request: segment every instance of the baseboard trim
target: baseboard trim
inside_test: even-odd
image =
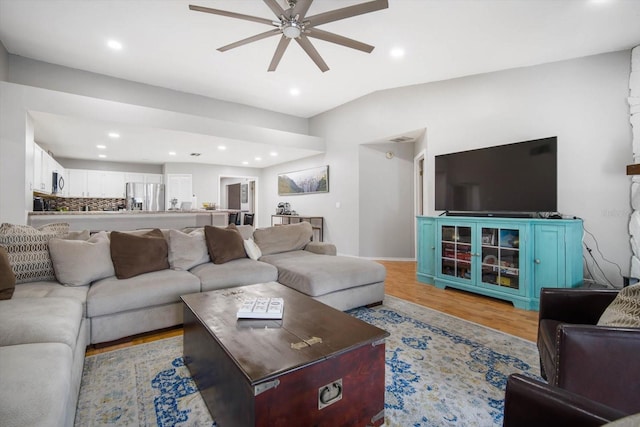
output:
[[[347,254],[343,254],[339,253],[337,255],[346,257],[350,257],[363,259],[377,261],[391,261],[412,262],[416,262],[416,258],[411,258],[389,257],[364,257]]]

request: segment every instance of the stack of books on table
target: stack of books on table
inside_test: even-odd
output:
[[[238,309],[237,316],[238,319],[282,319],[283,313],[283,304],[284,306],[283,298],[275,297],[270,298],[266,297],[251,297],[243,300],[242,306]]]

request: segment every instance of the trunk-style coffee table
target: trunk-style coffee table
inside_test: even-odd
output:
[[[184,354],[186,363],[213,417],[220,427],[259,426],[378,426],[384,422],[385,368],[385,339],[389,334],[385,331],[328,306],[278,283],[259,284],[182,296],[184,304]],[[236,320],[236,313],[246,297],[280,297],[284,299],[283,320]]]

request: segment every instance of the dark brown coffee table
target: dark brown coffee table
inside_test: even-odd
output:
[[[184,303],[184,354],[186,363],[213,417],[221,427],[253,426],[380,426],[384,420],[385,370],[385,339],[389,334],[385,331],[326,305],[278,283],[259,284],[181,296]],[[250,297],[280,297],[284,299],[283,320],[236,320],[236,313],[243,299]]]

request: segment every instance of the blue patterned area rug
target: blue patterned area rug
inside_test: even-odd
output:
[[[504,390],[507,376],[515,371],[536,377],[539,370],[538,353],[534,343],[386,295],[383,306],[351,310],[351,314],[392,333],[386,342],[386,375],[385,426],[500,426],[502,421]],[[182,360],[182,337],[176,337],[93,356],[86,358],[75,425],[85,427],[112,426],[216,426]]]

